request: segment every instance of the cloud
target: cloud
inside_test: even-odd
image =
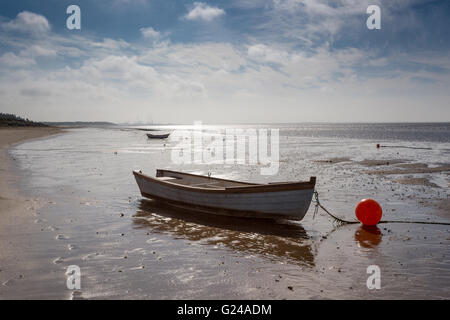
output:
[[[151,27],[146,27],[148,28],[140,28],[140,31],[144,39],[149,40],[154,44],[152,45],[161,44],[161,42],[169,42],[171,41],[167,38],[170,34],[170,32],[162,32],[158,31]]]
[[[288,53],[284,51],[271,48],[263,44],[258,44],[249,46],[247,52],[249,57],[257,61],[264,62],[283,64],[285,64],[289,61],[291,57]]]
[[[223,15],[225,15],[225,11],[222,9],[217,7],[213,7],[201,2],[194,2],[194,7],[186,14],[185,18],[188,20],[202,20],[210,22],[211,21]]]
[[[24,11],[19,13],[15,19],[5,23],[1,25],[3,29],[10,31],[16,31],[35,34],[44,34],[49,32],[51,28],[49,23],[47,19],[43,16],[38,14],[26,11]]]
[[[0,36],[0,86],[0,109],[15,108],[30,117],[45,120],[91,119],[122,121],[151,118],[157,121],[190,122],[193,118],[208,121],[331,121],[353,120],[383,119],[379,104],[388,112],[394,109],[409,115],[408,108],[420,110],[420,103],[430,104],[428,97],[435,105],[429,119],[439,111],[448,114],[448,94],[450,67],[448,51],[413,53],[384,51],[381,55],[371,48],[349,44],[338,48],[332,45],[333,32],[339,32],[340,21],[346,17],[346,13],[324,1],[291,0],[290,4],[279,0],[280,7],[267,7],[258,19],[250,19],[253,27],[263,30],[260,34],[250,32],[236,41],[234,37],[217,39],[208,42],[184,38],[179,42],[161,41],[168,33],[149,26],[132,32],[140,31],[143,39],[132,42],[116,38],[105,38],[94,33],[69,33],[59,34],[49,29],[44,37],[25,37],[15,32],[3,32]],[[359,10],[350,8],[357,0],[339,0],[357,15]],[[191,15],[191,20],[212,21],[198,12]],[[226,12],[197,2],[188,15],[196,8],[210,8]],[[288,41],[287,32],[295,36],[295,40],[302,38],[305,42]],[[12,21],[0,23],[1,29],[6,24],[18,24],[19,17]],[[237,30],[246,32],[248,25],[236,25]],[[364,26],[365,9],[358,22]],[[327,25],[339,27],[331,32]],[[345,32],[351,34],[350,26]],[[324,36],[317,41],[317,35]]]
[[[7,52],[0,57],[0,65],[2,65],[5,67],[28,67],[36,64],[35,60],[31,58],[19,56],[11,52]]]
[[[141,28],[140,31],[144,38],[153,39],[151,40],[156,40],[160,38],[161,37],[161,33],[158,31],[157,31],[151,27],[146,27],[148,28]]]
[[[97,41],[92,41],[88,39],[82,38],[81,39],[81,40],[88,41],[85,45],[89,45],[103,49],[110,50],[117,50],[125,48],[127,48],[131,45],[125,41],[121,39],[120,40],[116,40],[108,38],[104,38],[101,42]]]
[[[378,5],[381,9],[382,29],[383,36],[381,41],[372,40],[373,47],[380,46],[389,41],[391,48],[395,45],[401,49],[405,49],[404,37],[397,38],[400,32],[404,32],[403,36],[415,34],[410,41],[417,47],[420,39],[419,35],[425,34],[426,46],[433,40],[433,34],[429,34],[437,20],[429,22],[426,15],[431,6],[438,1],[432,0],[338,0],[334,1],[326,0],[273,0],[269,9],[264,11],[264,20],[258,28],[268,34],[274,34],[280,40],[290,41],[297,40],[310,40],[316,45],[321,45],[327,42],[332,45],[340,41],[339,46],[352,44],[357,47],[367,44],[369,38],[365,22],[368,16],[366,10],[369,5]],[[445,7],[439,17],[437,8],[434,14],[435,18],[444,19],[445,13]],[[437,28],[443,28],[440,24]],[[270,32],[274,29],[278,32]]]
[[[145,65],[139,62],[137,56],[124,56],[110,55],[100,59],[92,59],[85,61],[81,68],[67,70],[66,74],[59,76],[59,79],[69,83],[74,79],[80,81],[85,81],[93,86],[99,86],[113,90],[125,96],[129,96],[133,93],[150,97],[154,99],[166,98],[189,97],[202,97],[206,96],[206,91],[205,87],[201,82],[181,76],[173,69],[168,72],[159,72],[149,65]]]
[[[20,90],[20,94],[27,97],[35,98],[46,97],[51,95],[50,91],[42,90],[35,88],[25,88]]]
[[[150,50],[144,51],[138,58],[140,62],[155,65],[160,70],[165,70],[169,69],[189,73],[199,74],[206,72],[221,70],[228,72],[236,72],[246,64],[246,59],[236,47],[228,43],[197,43],[195,44],[166,44],[155,47]]]
[[[109,39],[95,41],[77,38],[72,41],[65,40],[68,47],[77,42],[82,43],[85,54],[81,59],[81,65],[55,67],[51,70],[37,66],[7,76],[5,71],[0,78],[0,89],[4,92],[0,106],[16,105],[32,117],[44,117],[43,113],[33,114],[34,110],[47,110],[46,119],[56,119],[58,107],[64,105],[64,119],[90,119],[95,116],[112,121],[126,121],[157,114],[164,121],[190,121],[193,117],[199,119],[221,119],[232,122],[238,114],[242,121],[262,121],[269,115],[273,121],[301,120],[320,121],[320,114],[326,113],[330,120],[341,120],[355,112],[352,106],[368,103],[364,99],[376,102],[385,93],[401,95],[397,101],[403,105],[408,105],[406,97],[410,97],[410,92],[423,93],[423,79],[433,83],[432,89],[437,92],[444,86],[449,84],[448,72],[438,77],[430,71],[419,70],[407,73],[402,70],[390,70],[391,57],[383,61],[373,60],[370,52],[354,48],[332,50],[326,46],[321,46],[309,52],[273,43],[236,44],[224,43],[162,43],[152,46],[136,45],[131,52],[127,51],[131,43]],[[13,60],[13,64],[26,66],[26,55],[10,53],[2,56],[0,60]],[[387,69],[378,76],[363,76],[359,70],[361,66]],[[23,52],[41,52],[32,43]],[[28,109],[30,97],[36,97],[34,105],[39,108]],[[95,106],[94,110],[80,110],[80,106]],[[283,112],[274,112],[273,106],[281,106]],[[412,59],[406,56],[397,58],[403,60]],[[58,57],[63,53],[59,46]],[[304,118],[298,118],[300,110]],[[61,41],[55,36],[53,41]],[[251,114],[257,116],[245,118]],[[437,66],[442,63],[436,60]],[[27,62],[33,64],[34,59]],[[414,103],[419,104],[417,98]]]
[[[53,57],[57,56],[57,51],[54,49],[50,47],[46,47],[39,45],[30,45],[32,46],[28,47],[20,52],[21,57],[22,56],[31,57]]]
[[[148,3],[150,1],[148,0],[114,0],[113,3],[115,5],[143,5]]]

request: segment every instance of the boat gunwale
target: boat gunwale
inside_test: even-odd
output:
[[[311,176],[310,181],[302,182],[290,182],[266,184],[251,184],[243,186],[238,186],[218,188],[215,189],[178,184],[176,182],[164,181],[158,179],[144,174],[136,170],[133,170],[133,174],[148,181],[173,188],[181,189],[187,191],[193,192],[225,194],[238,193],[255,193],[278,192],[285,191],[308,190],[314,190],[316,178]],[[168,170],[157,170],[157,177],[159,172],[169,172],[177,174],[184,174],[199,177],[208,178],[204,176]],[[224,179],[209,177],[211,179],[233,182],[240,182],[238,181],[228,180]]]

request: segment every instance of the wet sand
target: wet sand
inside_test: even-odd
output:
[[[417,185],[430,187],[439,188],[439,186],[431,182],[426,178],[400,178],[402,179],[397,179],[392,181],[403,184],[412,185]]]
[[[441,173],[450,172],[450,165],[447,164],[435,167],[429,167],[425,164],[416,163],[408,167],[404,167],[401,169],[373,170],[375,171],[365,171],[363,172],[369,174],[384,175],[408,174],[416,174],[437,173]]]
[[[7,149],[14,144],[27,140],[35,139],[60,133],[63,131],[58,128],[44,128],[38,127],[34,128],[0,128],[0,213],[2,221],[1,228],[22,218],[27,212],[32,211],[33,205],[23,203],[26,202],[32,202],[35,200],[21,197],[17,189],[18,188],[17,183],[19,178],[16,171],[17,169],[14,163],[16,159],[8,154]],[[23,214],[12,214],[18,212],[26,212]]]
[[[27,127],[29,128],[0,128],[0,263],[0,286],[4,287],[14,282],[23,280],[27,276],[22,272],[16,272],[18,266],[22,266],[23,270],[33,270],[34,261],[26,254],[32,246],[34,239],[31,235],[38,232],[39,227],[32,222],[36,217],[36,211],[42,204],[42,200],[32,197],[25,196],[19,189],[19,182],[20,176],[17,171],[19,170],[16,163],[16,159],[8,153],[8,148],[18,143],[25,141],[54,135],[63,132],[58,128]]]
[[[157,167],[203,173],[209,169],[216,175],[246,181],[254,181],[260,178],[258,167],[230,166],[170,167],[171,142],[149,141],[142,132],[92,129],[73,129],[58,137],[18,145],[11,152],[17,159],[9,162],[14,173],[11,177],[18,185],[7,197],[35,205],[18,204],[19,214],[9,215],[13,221],[4,228],[4,247],[0,270],[0,298],[13,299],[215,299],[449,299],[450,264],[448,247],[450,243],[448,226],[403,224],[383,224],[376,228],[365,228],[357,224],[337,226],[322,212],[313,218],[313,205],[302,222],[246,220],[211,216],[172,208],[141,198],[130,170],[141,168],[152,175]],[[431,192],[446,192],[442,189],[393,182],[400,177],[362,174],[368,168],[360,162],[381,170],[397,168],[397,161],[373,159],[368,161],[349,156],[316,163],[322,157],[310,156],[300,163],[295,152],[299,147],[295,145],[292,149],[287,149],[285,161],[277,179],[286,180],[304,179],[303,174],[317,173],[322,202],[327,208],[345,218],[352,219],[354,206],[358,199],[373,194],[382,203],[386,220],[406,219],[437,220],[432,202],[416,203]],[[74,291],[66,287],[66,270],[69,265],[79,265],[82,273],[82,289]],[[382,290],[369,290],[366,285],[368,265],[379,265],[382,272]],[[25,173],[32,173],[31,178],[24,183]],[[26,172],[17,172],[16,161]]]
[[[442,164],[432,167],[425,163],[415,162],[409,162],[405,159],[387,159],[383,160],[367,159],[360,161],[353,161],[348,158],[332,158],[325,160],[317,160],[316,162],[330,165],[342,163],[345,165],[350,165],[357,164],[363,167],[377,167],[377,170],[361,170],[361,174],[374,175],[379,176],[383,179],[388,179],[395,183],[410,186],[416,186],[426,188],[435,188],[435,190],[446,189],[432,182],[429,177],[422,175],[440,173],[450,175],[450,164]],[[418,202],[425,207],[434,208],[434,213],[438,216],[446,219],[450,218],[450,202],[447,195],[447,198],[435,200],[430,198],[423,199]],[[406,200],[405,194],[402,194],[401,200]],[[414,176],[419,174],[420,177]],[[447,186],[450,186],[450,182]]]

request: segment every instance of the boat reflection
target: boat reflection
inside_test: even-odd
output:
[[[365,226],[363,225],[356,230],[354,237],[360,247],[367,248],[373,248],[379,245],[382,240],[382,234],[380,229],[376,226]]]
[[[195,241],[214,246],[224,246],[234,251],[249,254],[256,254],[272,260],[299,264],[305,266],[314,266],[314,256],[311,241],[303,227],[296,222],[241,218],[215,215],[175,208],[153,200],[141,199],[139,209],[133,217],[136,228],[149,228],[154,232],[166,233],[179,238]]]

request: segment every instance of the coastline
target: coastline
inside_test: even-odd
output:
[[[0,270],[0,287],[8,286],[12,279],[22,279],[27,276],[23,274],[14,274],[17,272],[15,266],[19,265],[28,269],[26,266],[31,262],[26,257],[33,243],[31,236],[37,227],[33,222],[33,217],[36,216],[36,211],[40,205],[40,200],[28,197],[21,192],[18,183],[20,179],[14,159],[8,152],[9,148],[17,144],[34,139],[42,138],[62,133],[62,129],[54,127],[18,127],[16,128],[0,128],[0,260],[2,263]]]
[[[57,134],[63,132],[62,129],[53,127],[49,128],[35,127],[29,128],[0,128],[0,218],[2,223],[5,218],[12,218],[10,212],[26,207],[19,200],[23,200],[24,198],[18,191],[17,183],[19,178],[15,171],[16,170],[14,163],[15,159],[13,159],[7,150],[16,144],[29,140],[41,138]],[[0,223],[0,229],[4,224]]]

